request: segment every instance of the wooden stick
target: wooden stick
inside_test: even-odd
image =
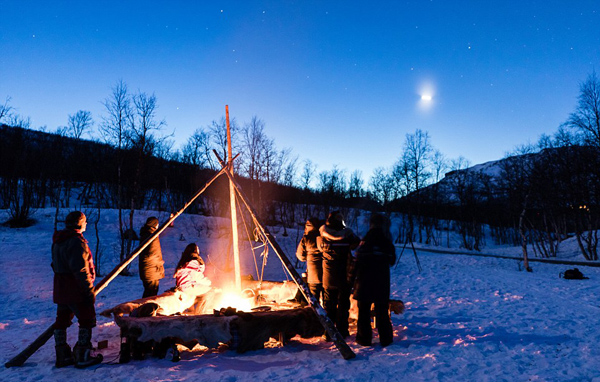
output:
[[[54,325],[51,325],[36,339],[20,353],[14,357],[6,363],[5,362],[5,367],[8,368],[15,366],[22,366],[27,359],[33,354],[42,346],[53,336],[54,330]]]
[[[241,271],[239,249],[239,247],[237,213],[235,194],[234,187],[230,180],[229,184],[230,196],[230,208],[232,232],[232,243],[234,266],[234,275],[236,291],[241,292],[242,291],[241,282]],[[228,162],[227,166],[229,171],[233,172],[233,163],[232,146],[228,104],[226,106],[226,120],[227,134],[228,156]]]
[[[356,355],[347,344],[319,302],[310,292],[308,286],[301,277],[291,263],[289,259],[267,228],[260,223],[257,213],[248,201],[241,188],[232,175],[227,169],[225,173],[229,178],[241,200],[244,204],[254,220],[257,226],[261,231],[282,262],[284,266],[305,297],[316,314],[319,320],[337,348],[346,360],[353,359]],[[226,164],[214,150],[213,151],[224,169],[228,168]]]
[[[207,182],[205,186],[196,193],[179,211],[172,216],[149,237],[132,252],[106,276],[94,287],[94,295],[96,296],[128,265],[157,237],[183,212],[220,176],[225,172],[225,168],[216,174]],[[32,355],[53,336],[54,328],[53,324],[21,352],[6,363],[4,367],[9,368],[15,366],[22,366],[27,359]]]

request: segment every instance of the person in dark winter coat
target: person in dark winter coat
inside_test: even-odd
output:
[[[144,287],[143,298],[154,296],[158,294],[160,279],[164,278],[164,263],[159,238],[157,237],[139,254],[139,275]],[[157,217],[149,217],[144,225],[140,230],[140,241],[143,242],[153,234],[158,229],[159,223]]]
[[[351,250],[356,248],[360,240],[350,229],[345,227],[342,215],[338,210],[329,214],[325,225],[320,228],[320,235],[317,239],[318,248],[323,254],[323,273],[324,307],[330,319],[335,323],[338,330],[343,337],[349,336],[348,323],[350,304],[351,285],[349,281],[350,267],[353,262]]]
[[[91,342],[92,328],[96,326],[95,298],[94,289],[95,271],[92,254],[82,233],[86,230],[87,224],[85,215],[77,210],[68,214],[65,220],[65,229],[54,233],[52,248],[52,268],[54,272],[53,300],[57,305],[57,316],[54,325],[54,330],[56,357],[56,367],[62,367],[74,364],[77,368],[82,368],[102,362],[102,355],[91,356],[92,346]],[[74,316],[78,317],[79,329],[78,341],[72,352],[67,342],[67,329],[71,324]]]
[[[353,295],[358,302],[358,316],[356,342],[364,346],[370,346],[372,341],[371,316],[371,305],[374,304],[376,324],[379,334],[380,344],[385,347],[393,342],[393,330],[389,314],[390,274],[390,268],[396,261],[395,249],[389,229],[389,219],[380,214],[372,214],[370,220],[370,228],[366,235],[355,252],[356,258],[356,276]]]
[[[322,283],[323,277],[323,260],[322,253],[317,246],[317,239],[320,235],[319,230],[320,224],[319,219],[313,217],[306,221],[304,234],[297,248],[296,257],[303,262],[307,262],[307,281],[310,291],[318,301],[322,297],[323,289]]]

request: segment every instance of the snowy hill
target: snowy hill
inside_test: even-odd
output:
[[[580,268],[590,280],[568,281],[557,276],[568,267],[546,264],[535,264],[533,273],[521,272],[517,261],[423,252],[418,251],[423,273],[418,273],[412,252],[405,252],[397,266],[392,269],[392,297],[405,300],[407,311],[402,315],[392,315],[395,343],[382,349],[375,338],[373,347],[362,347],[354,343],[354,328],[347,342],[357,355],[357,359],[345,361],[333,345],[320,339],[293,339],[288,345],[240,354],[199,349],[182,352],[182,360],[178,363],[152,358],[121,365],[117,363],[119,350],[119,329],[111,319],[100,317],[94,333],[94,341],[109,340],[109,347],[103,350],[104,361],[99,367],[83,370],[54,368],[54,352],[52,340],[29,359],[24,366],[0,370],[0,380],[8,382],[82,380],[91,382],[113,380],[126,382],[154,380],[169,381],[252,381],[326,380],[339,381],[600,381],[600,334],[596,328],[600,307],[600,268]],[[49,265],[53,210],[40,210],[36,213],[37,225],[24,229],[0,228],[0,343],[3,363],[19,352],[53,322],[55,307],[52,302],[52,272]],[[197,242],[202,250],[208,253],[207,268],[210,277],[216,278],[225,271],[221,256],[225,251],[228,220],[184,215],[161,237],[167,276],[161,283],[161,291],[175,285],[171,276],[180,253],[188,242]],[[136,275],[129,277],[118,277],[97,297],[97,310],[142,296],[143,287]],[[116,211],[102,211],[100,226],[105,274],[117,263],[112,250],[117,240]],[[278,260],[273,255],[267,262],[267,278],[284,280],[285,276]],[[290,257],[298,239],[295,231],[289,230],[290,236],[277,235],[277,239]],[[254,265],[248,245],[243,245],[243,273],[253,273]],[[136,214],[137,225],[141,224],[152,212],[144,211]],[[75,343],[76,323],[69,331],[69,343]],[[94,234],[87,232],[91,248],[95,247]],[[0,221],[7,216],[1,211]],[[157,214],[162,221],[165,215]]]

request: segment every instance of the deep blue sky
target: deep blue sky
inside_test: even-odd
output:
[[[541,133],[553,133],[575,107],[580,82],[593,70],[600,71],[600,1],[322,1],[95,1],[0,1],[0,101],[9,96],[20,114],[31,117],[33,127],[47,125],[49,131],[67,123],[68,115],[82,109],[91,111],[97,123],[104,111],[101,103],[117,80],[123,79],[132,91],[154,92],[159,102],[158,116],[165,119],[179,146],[199,127],[223,116],[226,103],[232,116],[242,123],[256,115],[265,121],[267,134],[275,139],[278,148],[291,147],[301,160],[309,158],[318,164],[318,172],[336,165],[349,171],[360,169],[366,182],[376,166],[390,166],[400,155],[405,135],[419,129],[429,131],[433,144],[451,159],[462,155],[474,164],[498,159],[519,144],[537,140]],[[420,96],[430,90],[434,98],[427,109],[421,108]]]

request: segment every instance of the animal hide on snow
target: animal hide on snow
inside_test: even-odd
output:
[[[201,315],[197,316],[143,317],[135,317],[115,316],[115,321],[121,329],[121,336],[131,338],[143,342],[151,340],[158,342],[165,338],[173,337],[185,342],[191,342],[195,340],[202,345],[213,348],[218,347],[219,343],[228,343],[232,338],[230,329],[231,321],[238,318],[235,316],[224,317],[224,316],[217,317],[210,315]]]
[[[283,334],[284,339],[289,339],[299,335],[303,338],[308,338],[322,335],[324,330],[317,316],[311,308],[302,308],[297,309],[274,311],[248,314],[244,314],[230,324],[238,330],[240,340],[236,350],[239,354],[251,350],[256,350],[264,348],[264,344],[271,338],[279,339],[279,334]]]
[[[260,282],[255,280],[242,280],[242,284],[243,288],[252,290],[255,296],[260,295],[262,300],[266,301],[268,303],[283,303],[295,297],[298,289],[297,285],[292,281],[277,282],[273,281],[264,281]]]
[[[135,317],[115,316],[115,321],[121,329],[121,336],[142,342],[152,340],[159,342],[166,338],[173,338],[179,343],[184,343],[196,341],[201,345],[212,348],[218,347],[219,343],[231,343],[238,353],[265,348],[264,344],[271,338],[278,339],[280,334],[288,339],[298,335],[304,338],[308,338],[322,335],[324,331],[314,311],[310,308],[287,310],[250,313],[238,313],[238,315],[228,316],[201,315],[195,316],[147,317]]]
[[[178,300],[177,296],[176,291],[172,290],[168,290],[160,295],[133,300],[128,302],[122,303],[104,311],[100,312],[100,315],[107,317],[111,317],[112,315],[119,316],[126,314],[130,315],[134,310],[147,303],[154,303],[160,306],[172,306],[176,305]]]

